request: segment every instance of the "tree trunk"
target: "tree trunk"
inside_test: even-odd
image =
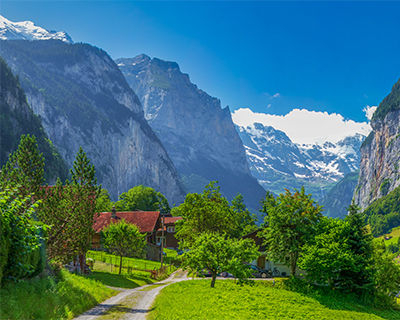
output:
[[[122,261],[123,257],[121,254],[120,259],[119,275],[120,273],[121,275],[122,265]]]
[[[291,270],[291,275],[294,276],[295,276],[296,272],[297,260],[298,256],[297,254],[293,254],[291,258],[290,264]]]
[[[214,288],[216,280],[216,278],[217,274],[213,272],[212,271],[212,275],[211,288]]]

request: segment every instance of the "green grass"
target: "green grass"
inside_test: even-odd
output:
[[[78,275],[70,274],[62,269],[59,278],[51,277],[46,277],[39,279],[34,279],[17,283],[6,283],[0,290],[0,319],[71,319],[95,306],[110,297],[118,293],[118,291],[113,290],[96,281]]]
[[[400,236],[400,225],[399,227],[393,228],[391,232],[391,233],[383,235],[383,236],[378,237],[378,239],[384,239],[386,236],[391,237],[389,240],[385,240],[385,245],[387,246],[390,244],[397,244],[398,240]]]
[[[400,319],[400,313],[395,311],[375,309],[367,305],[362,305],[353,297],[349,297],[342,294],[320,295],[316,294],[312,297],[299,293],[273,287],[271,282],[263,281],[254,281],[252,285],[248,284],[240,286],[229,280],[217,281],[215,288],[210,288],[210,281],[205,280],[179,282],[166,287],[158,295],[148,318],[149,320],[168,319],[172,320],[185,319],[216,319],[220,320],[227,319],[312,319],[358,319],[362,320],[375,319]]]

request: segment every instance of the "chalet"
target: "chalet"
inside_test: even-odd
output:
[[[176,232],[175,225],[176,221],[183,219],[180,217],[177,217],[167,216],[163,218],[164,220],[164,247],[172,249],[177,249],[178,247],[178,241],[175,236]],[[157,229],[157,244],[161,246],[162,232],[162,228]]]
[[[242,237],[244,239],[253,239],[258,247],[259,245],[259,256],[257,260],[251,262],[252,265],[255,265],[263,269],[272,270],[276,267],[276,268],[281,274],[284,273],[288,276],[291,274],[290,267],[287,266],[284,261],[274,261],[269,259],[268,254],[266,247],[263,243],[264,239],[257,234],[262,230],[260,229],[252,232]],[[296,270],[296,274],[305,273],[305,271],[298,268]]]
[[[146,252],[147,258],[151,260],[159,260],[159,251],[160,249],[156,242],[156,236],[157,230],[161,228],[161,220],[159,211],[140,211],[120,212],[116,212],[114,207],[112,212],[101,212],[97,218],[96,216],[93,226],[95,233],[92,239],[92,249],[97,250],[102,249],[101,238],[101,231],[106,227],[112,223],[116,223],[124,219],[126,222],[137,225],[141,233],[146,234],[147,247]]]

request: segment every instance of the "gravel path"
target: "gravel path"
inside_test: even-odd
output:
[[[133,289],[127,289],[121,290],[122,292],[98,305],[90,310],[77,317],[75,320],[82,320],[107,319],[107,313],[111,312],[109,317],[113,319],[136,320],[145,320],[147,314],[154,300],[160,291],[169,284],[191,279],[187,277],[187,274],[179,270],[172,273],[170,277],[162,281]],[[116,311],[117,314],[111,314],[113,308],[118,308],[118,305],[120,310],[122,305],[125,313],[118,316],[120,312]],[[154,285],[154,289],[148,288]]]

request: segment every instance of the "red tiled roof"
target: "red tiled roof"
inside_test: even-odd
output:
[[[175,222],[182,219],[182,217],[166,217],[164,218],[164,222],[165,226],[167,224],[175,224]]]
[[[152,232],[156,226],[157,221],[159,217],[159,211],[135,211],[131,212],[116,212],[117,219],[111,219],[111,212],[106,212],[100,213],[98,217],[95,217],[95,221],[93,225],[93,228],[97,234],[104,228],[110,225],[111,221],[114,223],[120,220],[124,219],[128,222],[137,225],[142,233],[147,232]]]

